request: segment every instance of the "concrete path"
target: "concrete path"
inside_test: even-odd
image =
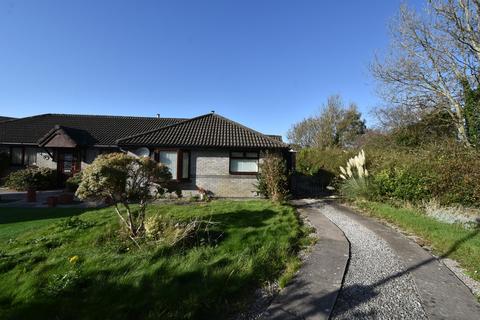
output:
[[[441,262],[429,253],[397,231],[380,223],[374,219],[360,215],[347,208],[330,201],[303,201],[296,202],[302,215],[306,216],[317,229],[317,233],[320,238],[297,275],[292,281],[275,299],[262,318],[279,320],[308,319],[434,319],[480,319],[480,305],[474,296],[461,280]],[[460,243],[454,246],[451,250],[455,250]]]
[[[401,273],[390,275],[383,281],[390,281],[402,276],[403,274],[408,273],[415,283],[420,300],[427,317],[430,319],[480,319],[480,305],[474,296],[461,280],[457,278],[453,272],[437,259],[418,245],[390,227],[386,226],[375,220],[362,215],[357,214],[348,208],[339,205],[333,202],[318,205],[320,212],[326,208],[330,207],[335,209],[342,215],[357,222],[372,231],[387,242],[403,263],[404,269]],[[455,250],[460,243],[453,246],[450,251]]]
[[[277,320],[298,319],[328,319],[331,313],[341,287],[343,278],[349,255],[349,244],[342,232],[315,208],[299,208],[300,213],[308,219],[316,229],[319,240],[315,245],[297,275],[275,299],[272,304],[263,315],[263,319]]]

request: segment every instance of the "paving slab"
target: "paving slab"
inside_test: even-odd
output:
[[[341,230],[327,218],[321,214],[317,208],[301,207],[302,202],[298,202],[300,213],[306,217],[316,229],[319,239],[297,274],[282,292],[275,298],[273,302],[263,315],[262,319],[275,320],[314,319],[329,319],[341,287],[349,256],[349,243]]]
[[[388,243],[391,247],[401,259],[407,271],[412,277],[415,282],[425,312],[429,319],[463,319],[467,320],[474,319],[480,319],[480,304],[472,293],[458,277],[439,260],[414,242],[395,230],[373,219],[357,213],[351,209],[329,200],[328,204],[333,206],[349,217],[357,221],[374,232]]]

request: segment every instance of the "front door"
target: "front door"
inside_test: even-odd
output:
[[[58,150],[57,155],[57,170],[59,182],[60,185],[64,185],[65,181],[76,173],[80,171],[81,162],[80,159],[80,154],[79,150],[73,149],[66,149],[64,150]]]

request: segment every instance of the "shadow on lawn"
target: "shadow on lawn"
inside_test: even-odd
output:
[[[154,261],[160,258],[165,258],[173,255],[178,254],[178,250],[187,249],[204,244],[213,246],[217,245],[226,240],[230,237],[232,233],[239,233],[237,229],[246,229],[241,233],[242,241],[248,241],[251,239],[255,239],[265,232],[264,227],[269,226],[266,221],[276,216],[278,213],[268,209],[266,210],[240,210],[231,212],[227,212],[204,217],[204,220],[213,222],[213,225],[207,230],[202,230],[198,232],[195,238],[188,241],[177,244],[179,245],[160,248],[151,256],[150,260]],[[216,262],[221,264],[223,262]]]
[[[99,273],[85,276],[87,280],[56,295],[43,295],[34,301],[19,305],[8,311],[7,301],[0,301],[0,308],[6,310],[1,319],[66,319],[121,319],[223,319],[233,315],[232,311],[237,311],[239,298],[247,298],[256,284],[239,274],[210,274],[206,276],[204,270],[197,270],[190,272],[183,272],[168,280],[163,279],[161,269],[154,275],[143,277],[137,285],[117,282],[113,283],[103,280]],[[103,277],[108,277],[107,271]],[[168,271],[164,271],[168,277]],[[253,271],[250,277],[254,277]]]
[[[80,278],[73,278],[71,283],[63,289],[53,293],[45,289],[45,283],[39,288],[35,288],[35,298],[27,303],[13,305],[8,299],[0,300],[1,317],[5,319],[186,319],[221,319],[230,317],[232,312],[237,312],[251,296],[255,288],[259,287],[267,274],[274,274],[274,267],[265,261],[256,263],[240,270],[233,260],[225,252],[217,257],[199,258],[198,264],[185,268],[181,265],[170,265],[174,255],[183,253],[173,252],[165,252],[150,260],[151,265],[159,266],[152,270],[143,273],[135,270],[131,270],[132,266],[122,266],[121,256],[117,265],[100,265],[97,272],[82,273],[79,264]],[[258,230],[259,235],[265,231],[266,221],[279,214],[271,210],[241,210],[212,215],[212,220],[219,223],[214,229],[219,230],[226,230],[223,242],[229,235],[229,229],[245,229],[244,235]],[[137,279],[133,278],[135,274],[139,274]],[[233,269],[227,266],[234,265]],[[249,228],[254,226],[256,230]]]
[[[2,207],[0,210],[0,225],[3,224],[32,221],[39,220],[60,218],[73,216],[82,214],[87,211],[92,210],[91,208],[20,208]]]
[[[232,212],[228,212],[217,214],[212,215],[212,221],[218,222],[222,225],[227,225],[240,228],[255,227],[259,227],[267,225],[266,221],[272,218],[278,214],[278,213],[272,210],[267,210],[263,209],[258,211],[246,210],[240,210]]]

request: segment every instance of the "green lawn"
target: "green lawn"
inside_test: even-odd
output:
[[[118,236],[119,224],[112,208],[86,211],[67,209],[20,209],[0,208],[0,319],[204,319],[225,318],[244,307],[253,291],[267,281],[288,278],[298,262],[296,251],[304,240],[305,235],[293,208],[259,200],[247,201],[215,201],[205,204],[174,205],[170,204],[150,206],[148,214],[168,215],[180,219],[199,217],[218,222],[211,230],[212,234],[221,235],[216,242],[194,244],[187,247],[167,247],[144,243],[139,250],[131,241]],[[71,256],[79,256],[77,264],[68,261]]]
[[[420,237],[429,243],[433,248],[436,254],[451,258],[459,262],[473,278],[480,281],[480,229],[466,230],[461,225],[444,223],[436,220],[423,214],[418,210],[403,208],[398,208],[388,204],[373,202],[358,202],[359,206],[373,216],[383,219],[398,226],[404,230]]]

